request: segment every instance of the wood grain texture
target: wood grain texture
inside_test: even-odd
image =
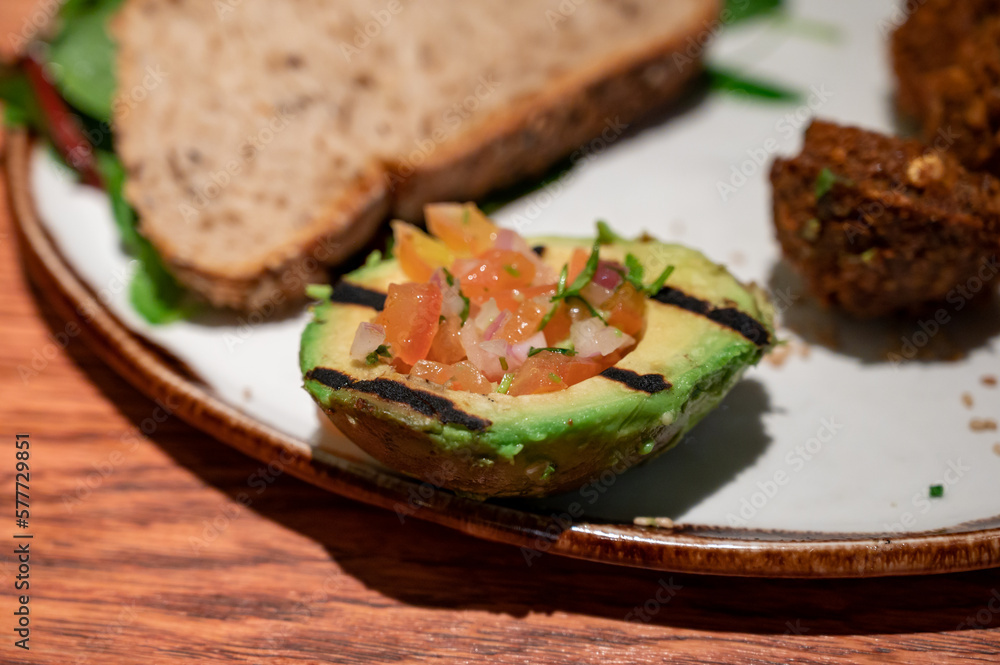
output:
[[[619,663],[672,661],[684,663],[883,663],[998,662],[1000,658],[1000,599],[1000,570],[921,578],[814,582],[725,579],[622,569],[544,555],[528,568],[517,548],[487,543],[413,519],[401,524],[394,514],[345,500],[278,473],[214,441],[172,418],[156,423],[156,407],[99,363],[74,336],[59,342],[66,329],[25,281],[6,207],[0,213],[0,473],[5,517],[12,512],[13,433],[30,431],[32,444],[32,651],[13,649],[12,522],[3,523],[0,565],[0,663],[366,663],[370,662],[557,663]],[[0,36],[6,49],[8,35],[33,8],[28,0],[5,0],[0,8]],[[38,373],[22,381],[18,367],[32,368]]]

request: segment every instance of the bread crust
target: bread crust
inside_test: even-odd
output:
[[[409,220],[421,220],[423,206],[431,202],[453,200],[475,200],[494,190],[543,173],[562,158],[570,157],[607,131],[616,139],[624,127],[676,98],[686,83],[703,70],[700,58],[689,60],[685,55],[674,62],[693,36],[714,26],[720,10],[719,2],[704,2],[702,12],[685,32],[668,42],[633,51],[597,67],[570,73],[537,98],[526,100],[485,121],[434,152],[426,162],[407,175],[404,163],[387,164],[394,214]]]
[[[678,29],[669,41],[632,48],[596,66],[567,72],[543,91],[476,122],[473,126],[436,147],[426,161],[409,173],[401,162],[373,164],[295,236],[269,252],[264,260],[210,267],[203,262],[194,263],[177,248],[168,231],[140,222],[140,231],[149,238],[179,281],[215,306],[245,311],[257,311],[304,300],[304,283],[327,281],[326,268],[337,264],[367,244],[390,213],[415,222],[422,218],[422,205],[432,201],[477,199],[490,191],[545,172],[549,168],[607,130],[627,125],[677,97],[686,82],[700,72],[701,47],[692,54],[674,58],[692,46],[700,33],[710,34],[721,9],[721,0],[704,0],[690,25]],[[122,80],[135,80],[142,65],[126,47],[119,49],[118,65]],[[125,28],[125,12],[142,10],[141,0],[128,0],[111,27],[120,38]],[[126,139],[130,128],[116,109],[115,128],[117,139]],[[130,201],[137,201],[140,193],[131,181],[125,188]]]
[[[390,210],[384,187],[384,172],[380,169],[372,169],[361,177],[309,227],[322,227],[321,231],[299,233],[297,240],[280,249],[286,256],[247,274],[234,271],[208,272],[190,264],[175,252],[166,255],[162,249],[166,243],[158,244],[157,248],[178,280],[194,291],[203,295],[215,306],[247,311],[268,313],[281,310],[304,299],[306,284],[329,283],[328,268],[346,259],[362,248],[374,237]],[[147,232],[154,244],[156,236]]]

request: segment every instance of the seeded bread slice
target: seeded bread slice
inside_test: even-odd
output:
[[[218,306],[250,310],[301,298],[303,284],[324,279],[325,270],[365,244],[388,214],[418,220],[424,202],[471,199],[544,170],[601,133],[615,138],[623,126],[671,99],[699,68],[700,46],[711,33],[719,8],[719,0],[337,0],[218,0],[127,0],[112,29],[119,44],[119,98],[114,109],[117,149],[128,171],[127,195],[139,213],[142,229],[180,280]]]

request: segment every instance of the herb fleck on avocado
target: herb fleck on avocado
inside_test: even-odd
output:
[[[626,272],[624,277],[636,290],[649,296],[653,296],[661,290],[667,280],[674,271],[674,266],[667,266],[661,274],[651,283],[648,286],[643,283],[645,269],[639,261],[633,254],[629,253],[625,258]]]
[[[369,365],[374,365],[378,363],[380,358],[383,357],[391,360],[392,356],[388,346],[383,344],[377,347],[376,350],[368,354],[366,358],[366,363]]]

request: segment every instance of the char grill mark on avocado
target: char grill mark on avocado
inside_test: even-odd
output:
[[[443,424],[455,424],[473,431],[483,431],[491,425],[491,421],[479,418],[457,409],[452,401],[425,391],[413,389],[398,381],[382,378],[358,381],[344,373],[329,368],[315,368],[308,373],[306,377],[336,390],[347,389],[374,395],[388,401],[404,404],[426,416],[436,418]]]
[[[369,307],[377,311],[383,311],[387,296],[383,293],[360,286],[344,281],[340,281],[334,287],[330,299],[331,302],[339,304],[351,304]]]
[[[665,287],[652,297],[659,302],[677,307],[696,314],[704,316],[714,322],[733,330],[760,347],[765,347],[771,344],[770,334],[764,325],[746,313],[736,308],[716,308],[708,302],[687,294],[673,287]]]
[[[652,394],[654,394],[668,390],[672,388],[672,384],[665,380],[664,376],[657,374],[650,374],[640,375],[634,371],[622,369],[617,367],[611,367],[601,372],[600,376],[622,384],[631,389]]]

